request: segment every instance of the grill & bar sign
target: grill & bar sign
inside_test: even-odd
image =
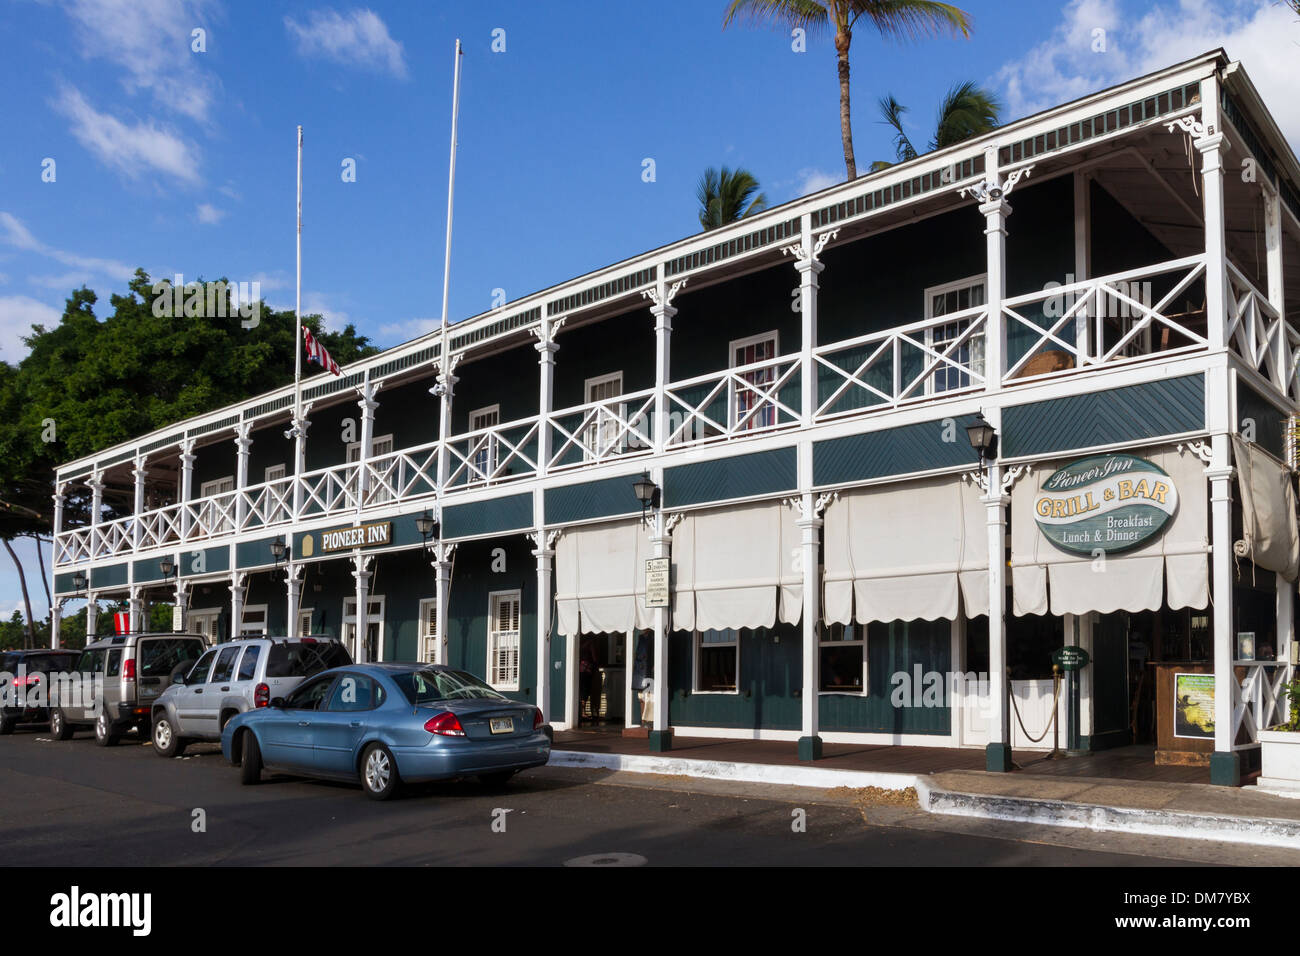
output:
[[[1112,454],[1089,457],[1066,465],[1047,478],[1034,502],[1035,519],[1041,532],[1062,550],[1084,554],[1121,552],[1137,547],[1163,531],[1177,510],[1178,492],[1170,476],[1150,461],[1125,454]]]

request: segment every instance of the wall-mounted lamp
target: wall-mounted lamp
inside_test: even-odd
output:
[[[642,508],[643,519],[650,508],[658,508],[660,504],[660,489],[651,479],[647,471],[632,486],[637,499],[640,503]]]
[[[176,564],[169,555],[160,559],[159,564],[159,568],[163,576],[165,582],[172,577],[176,570]]]
[[[429,550],[432,542],[436,542],[439,536],[440,530],[439,523],[426,508],[423,514],[415,519],[416,527],[423,540],[425,549]]]
[[[84,571],[76,571],[73,575],[72,582],[75,594],[80,594],[87,590],[88,582],[88,577]]]
[[[271,542],[269,546],[276,567],[276,569],[281,561],[286,560],[290,553],[290,549],[281,535]]]
[[[982,469],[987,461],[996,455],[997,441],[997,435],[992,425],[985,420],[982,413],[978,413],[974,421],[966,427],[968,438],[972,448],[978,452]]]

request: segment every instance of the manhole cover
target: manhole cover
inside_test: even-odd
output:
[[[628,867],[641,866],[647,863],[647,858],[634,853],[613,852],[595,854],[574,858],[565,862],[564,866],[579,867]]]

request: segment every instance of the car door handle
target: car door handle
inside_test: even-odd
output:
[[[363,726],[363,722],[358,720],[359,721],[352,721],[349,727],[356,728]]]
[[[299,721],[297,726],[303,727],[310,726],[311,722],[309,721]]]
[[[204,690],[200,689],[195,689],[194,693],[197,694],[202,694]]]
[[[224,692],[226,692],[230,690],[230,686],[224,686],[220,689]]]

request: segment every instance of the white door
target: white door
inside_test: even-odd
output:
[[[472,467],[469,482],[485,482],[494,477],[498,466],[498,444],[496,434],[489,432],[472,438],[471,455]],[[500,415],[499,404],[469,412],[469,431],[473,433],[496,426],[500,423]]]
[[[356,598],[346,598],[344,604],[341,633],[342,641],[355,661],[377,662],[383,660],[383,639],[384,597],[373,597],[368,600],[367,631],[364,650],[365,656],[361,656],[363,649],[358,646],[356,639]]]

